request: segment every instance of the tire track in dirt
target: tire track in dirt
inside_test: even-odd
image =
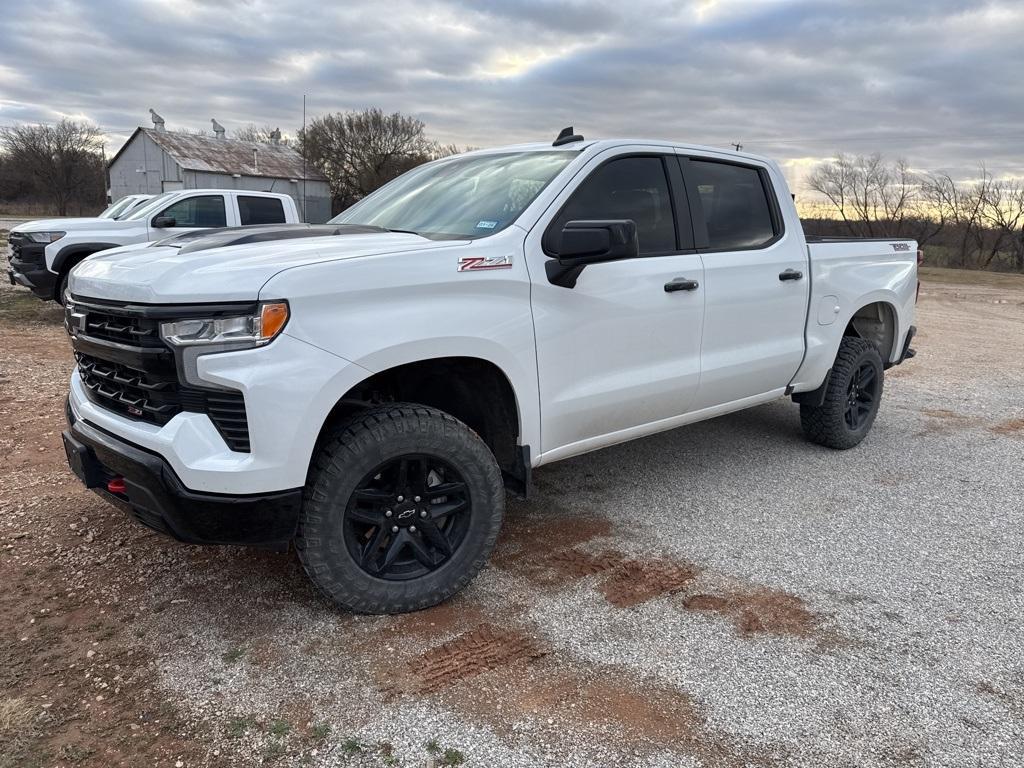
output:
[[[500,628],[492,624],[483,624],[433,648],[406,662],[404,672],[387,688],[421,694],[435,693],[450,687],[457,683],[489,671],[540,658],[547,654],[529,635],[512,629]]]

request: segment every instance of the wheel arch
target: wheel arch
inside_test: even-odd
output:
[[[849,318],[843,332],[842,337],[853,336],[875,343],[883,357],[883,361],[887,363],[899,352],[898,345],[900,338],[898,312],[895,304],[885,299],[877,299],[862,304]]]
[[[314,453],[333,427],[368,407],[387,402],[404,402],[430,406],[450,414],[464,423],[480,436],[494,454],[507,485],[514,490],[525,493],[529,479],[530,465],[529,446],[520,446],[523,429],[523,412],[511,379],[501,367],[486,358],[466,356],[441,356],[399,363],[371,373],[349,388],[336,402],[323,422],[315,444]]]

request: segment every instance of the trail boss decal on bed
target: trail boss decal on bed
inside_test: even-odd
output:
[[[500,269],[507,269],[512,267],[512,257],[509,255],[496,257],[461,257],[458,263],[458,272],[485,270]]]
[[[907,243],[900,242],[902,243],[892,243],[893,250],[898,252],[901,251],[909,251],[911,246]]]

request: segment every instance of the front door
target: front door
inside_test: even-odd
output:
[[[553,204],[554,218],[541,220],[525,241],[531,277],[542,416],[542,451],[548,459],[560,458],[633,437],[654,423],[686,413],[695,395],[700,377],[700,349],[704,304],[702,259],[694,250],[680,171],[674,157],[657,154],[606,155],[596,157],[576,185],[571,184]],[[571,289],[550,283],[544,265],[556,250],[561,229],[568,220],[629,219],[637,223],[640,258],[587,265]]]

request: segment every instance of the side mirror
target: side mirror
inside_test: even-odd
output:
[[[172,228],[176,226],[176,218],[169,216],[156,216],[152,222],[152,226],[156,228]]]
[[[637,227],[633,220],[577,220],[566,223],[561,232],[557,256],[546,263],[546,270],[549,282],[562,287],[573,288],[584,267],[589,264],[634,258],[639,255]]]

